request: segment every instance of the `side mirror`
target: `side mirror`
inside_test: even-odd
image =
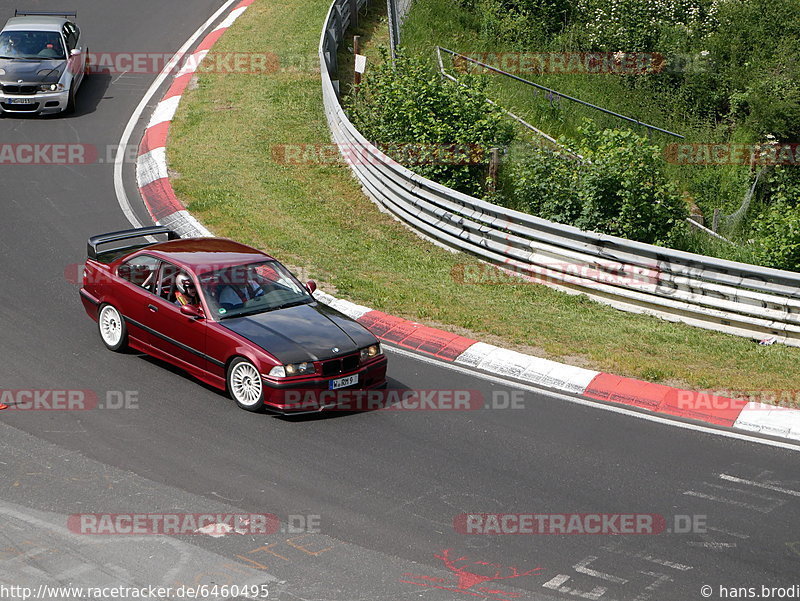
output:
[[[195,305],[188,304],[181,306],[180,310],[181,314],[185,315],[194,319],[200,319],[204,318],[204,314],[201,308]]]
[[[70,51],[70,56],[75,56],[81,53],[81,51],[79,48],[75,48]]]
[[[117,272],[118,276],[122,278],[127,280],[131,280],[131,266],[128,264],[124,264],[119,266]]]
[[[311,294],[313,295],[317,288],[316,282],[313,280],[308,280],[306,284],[306,287]]]

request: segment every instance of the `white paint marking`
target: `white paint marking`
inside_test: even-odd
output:
[[[740,484],[747,484],[753,486],[798,497],[800,497],[800,491],[797,491],[780,487],[774,485],[748,480],[725,474],[720,474],[719,477],[724,480]],[[764,498],[770,498],[769,496]]]
[[[768,513],[772,511],[774,507],[767,508],[740,501],[735,500],[690,490],[683,493],[685,495],[732,505],[749,509],[763,513]]]
[[[209,52],[209,50],[202,50],[194,53],[187,59],[178,72],[175,77],[177,78],[185,75],[194,73],[198,68],[200,64]]]
[[[749,535],[735,532],[724,529],[707,526],[707,530],[713,531],[728,535],[736,538],[743,539],[750,539]]]
[[[219,18],[236,0],[228,0],[202,25],[194,33],[176,53],[148,89],[131,116],[123,132],[117,149],[114,167],[114,185],[118,202],[123,213],[133,227],[143,227],[141,223],[135,214],[126,193],[122,177],[122,170],[127,147],[134,129],[146,107],[170,73],[176,63],[196,41],[211,24]]]
[[[590,564],[599,558],[595,556],[590,556],[573,566],[576,572],[581,573],[614,583],[623,584],[630,582],[626,579],[601,572],[587,568]]]
[[[141,188],[146,186],[160,179],[168,178],[166,158],[166,149],[163,147],[159,147],[141,155],[137,158],[136,173],[137,184]]]
[[[559,574],[547,582],[542,585],[543,587],[573,596],[589,599],[593,601],[599,600],[608,589],[599,586],[594,588],[589,592],[580,591],[576,589],[572,589],[562,585],[571,578],[567,575]]]
[[[508,381],[502,378],[469,369],[397,347],[382,342],[385,350],[409,357],[422,362],[431,364],[460,373],[502,385],[508,386],[576,404],[596,409],[633,417],[661,424],[717,436],[800,452],[800,445],[789,442],[775,441],[741,433],[724,430],[720,430],[687,422],[676,421],[655,414],[638,412],[624,407],[608,405],[596,401],[570,396],[554,391],[520,383]]]
[[[733,548],[737,547],[737,543],[711,542],[689,542],[688,544],[689,546],[702,547],[714,550],[721,550],[727,548]]]
[[[172,120],[176,112],[182,97],[181,95],[176,95],[164,100],[160,101],[154,110],[147,126],[148,129],[163,122],[168,122]]]
[[[236,19],[248,8],[246,7],[241,7],[232,11],[213,31],[217,31],[231,26]]]

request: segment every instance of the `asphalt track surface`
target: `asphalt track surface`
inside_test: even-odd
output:
[[[0,411],[0,514],[0,585],[162,586],[266,583],[273,599],[355,600],[454,599],[701,599],[701,585],[712,585],[711,599],[721,598],[719,587],[800,586],[800,455],[795,451],[680,428],[573,403],[506,382],[499,383],[389,350],[391,386],[400,388],[473,390],[490,399],[519,393],[523,408],[468,411],[382,411],[289,419],[240,411],[229,399],[164,364],[138,355],[107,353],[80,304],[72,266],[82,262],[88,235],[128,227],[114,195],[113,168],[105,147],[116,147],[127,121],[156,74],[90,75],[80,92],[75,116],[39,119],[8,117],[0,120],[2,143],[83,143],[99,147],[102,163],[53,166],[2,165],[0,324],[3,346],[0,374],[1,389],[93,390],[101,400],[129,395],[126,408],[79,411]],[[88,1],[72,2],[92,51],[170,52],[176,50],[223,3],[219,0]],[[453,519],[461,513],[642,513],[663,515],[673,530],[678,516],[695,516],[701,523],[694,532],[651,535],[466,535],[454,532]],[[96,536],[76,534],[66,527],[70,513],[166,513],[276,513],[285,531],[266,536]],[[148,220],[133,183],[133,163],[124,167],[126,189],[143,224]],[[301,517],[318,516],[318,528],[300,533]],[[17,8],[51,8],[2,2],[3,19]],[[140,123],[131,141],[137,144],[145,123]]]

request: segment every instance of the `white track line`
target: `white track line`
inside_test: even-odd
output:
[[[114,170],[114,183],[117,200],[122,211],[133,227],[142,227],[142,223],[138,219],[133,210],[125,190],[122,178],[122,171],[127,148],[131,135],[147,105],[166,79],[170,75],[178,61],[182,59],[186,52],[197,40],[236,0],[228,0],[204,23],[195,32],[173,56],[148,89],[131,116],[119,142],[115,159]]]
[[[509,386],[530,392],[555,398],[588,407],[634,417],[644,420],[723,437],[800,452],[800,445],[756,437],[736,432],[715,429],[696,424],[678,421],[653,414],[643,413],[622,407],[605,404],[599,401],[579,398],[542,388],[535,387],[512,381],[481,372],[475,371],[397,347],[381,342],[384,350],[409,357],[414,359],[505,386]]]
[[[762,483],[724,474],[720,474],[719,477],[724,480],[741,484],[746,484],[757,487],[798,497],[800,497],[800,491],[793,490],[780,487],[766,483]]]

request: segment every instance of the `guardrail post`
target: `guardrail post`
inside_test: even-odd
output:
[[[498,148],[490,148],[490,157],[487,181],[488,190],[492,193],[496,192],[498,174],[500,161],[500,154]]]

